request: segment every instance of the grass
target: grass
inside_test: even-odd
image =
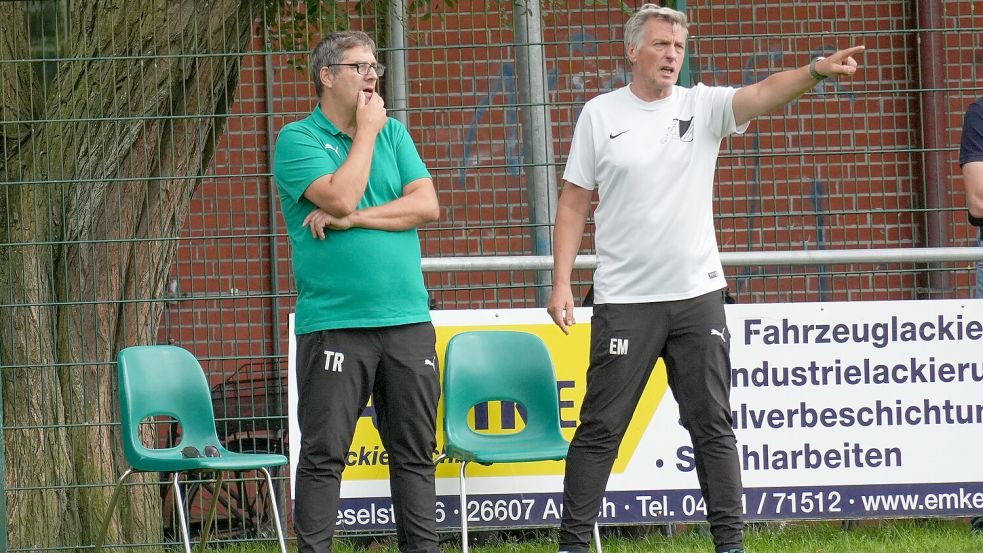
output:
[[[817,522],[775,523],[751,525],[746,532],[746,546],[750,553],[983,553],[983,534],[973,532],[965,519],[933,519],[929,520],[899,520],[867,521],[847,530],[840,522]],[[605,553],[713,553],[713,546],[704,525],[681,527],[671,536],[664,535],[652,527],[639,527],[624,529],[605,529],[603,544]],[[475,534],[478,542],[470,548],[471,553],[556,553],[555,530],[527,530],[506,532],[480,532]],[[334,553],[398,553],[393,537],[377,538],[345,538],[336,540]],[[221,548],[222,553],[273,553],[277,550],[274,542],[246,544],[232,544]],[[460,553],[460,541],[449,535],[442,544],[445,553]],[[296,551],[295,543],[290,543],[289,551]]]

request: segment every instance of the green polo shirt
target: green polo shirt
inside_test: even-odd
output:
[[[278,186],[281,208],[292,247],[293,270],[298,294],[295,319],[295,333],[302,334],[329,329],[379,327],[430,321],[429,302],[422,275],[420,243],[416,229],[396,232],[357,228],[341,231],[327,230],[323,240],[312,237],[310,229],[301,225],[304,219],[316,206],[304,197],[305,190],[319,177],[336,172],[351,150],[352,140],[325,117],[318,107],[309,117],[284,126],[277,138],[274,161],[274,176]],[[399,121],[390,118],[376,140],[368,184],[358,207],[363,208],[385,204],[402,196],[404,186],[417,179],[431,177],[407,131]]]

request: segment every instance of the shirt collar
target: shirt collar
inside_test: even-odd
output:
[[[335,136],[343,134],[323,113],[320,109],[319,104],[314,107],[311,118],[316,125],[323,130]]]
[[[659,99],[651,101],[644,100],[636,95],[631,89],[630,84],[623,87],[627,90],[627,94],[633,103],[645,110],[657,110],[668,104],[678,96],[678,85],[674,85],[669,96]]]

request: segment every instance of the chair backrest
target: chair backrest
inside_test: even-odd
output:
[[[560,424],[556,377],[551,357],[545,343],[536,335],[524,332],[508,331],[470,331],[453,336],[448,344],[444,362],[444,427],[448,443],[459,443],[464,434],[475,433],[468,424],[468,413],[475,405],[488,401],[513,401],[525,407],[528,418],[523,432],[559,432]]]
[[[123,349],[117,356],[118,365],[122,444],[127,461],[135,468],[142,469],[141,465],[152,451],[143,444],[140,438],[139,425],[144,419],[154,416],[171,416],[180,423],[182,431],[181,444],[201,447],[206,444],[219,444],[208,382],[198,361],[191,353],[180,347],[165,345],[154,346],[136,346]]]

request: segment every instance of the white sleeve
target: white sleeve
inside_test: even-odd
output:
[[[596,187],[595,170],[596,171],[593,129],[589,102],[582,111],[576,124],[568,158],[563,175],[563,179],[582,188],[592,190]]]
[[[733,109],[733,100],[737,89],[732,87],[707,87],[701,84],[697,86],[703,89],[701,96],[708,104],[710,116],[708,125],[710,130],[722,138],[734,133],[743,134],[749,126],[750,121],[739,127],[736,124],[736,120]]]

